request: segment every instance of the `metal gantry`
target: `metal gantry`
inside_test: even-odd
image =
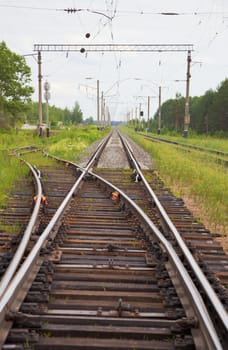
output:
[[[180,52],[193,51],[193,44],[34,44],[34,51],[53,52],[63,52],[61,51],[71,52],[71,51],[84,53],[82,52]]]
[[[190,78],[191,77],[190,72],[191,53],[193,50],[193,44],[34,44],[34,51],[38,51],[38,80],[39,90],[39,130],[41,129],[42,123],[42,95],[41,91],[42,89],[41,60],[41,52],[79,52],[81,53],[92,52],[142,52],[146,53],[153,52],[187,52],[187,70],[186,93],[185,110],[185,114],[184,118],[185,124],[184,136],[187,137],[188,135],[188,128],[190,123],[189,104]],[[161,117],[160,115],[159,119],[158,132],[160,131]],[[97,110],[98,124],[99,124],[100,115],[99,110]]]

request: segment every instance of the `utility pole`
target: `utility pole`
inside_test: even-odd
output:
[[[147,130],[146,130],[148,133],[149,129],[149,125],[150,111],[150,96],[148,96],[148,101],[147,116]]]
[[[99,129],[100,123],[100,105],[99,107],[100,102],[99,99],[100,101],[99,92],[99,80],[97,80],[97,129]]]
[[[142,127],[142,123],[143,117],[142,119],[143,116],[142,105],[143,104],[139,103],[139,131],[141,131]]]
[[[186,88],[186,93],[185,108],[184,125],[184,137],[187,138],[188,136],[188,130],[190,122],[189,104],[189,99],[190,83],[191,74],[190,76],[191,55],[191,52],[189,49],[187,57],[187,71]]]
[[[108,121],[108,126],[111,126],[111,118],[109,108],[107,105],[107,109]]]
[[[159,86],[159,103],[158,118],[158,135],[160,135],[161,131],[161,86]]]
[[[104,96],[103,98],[103,120],[104,120],[103,125],[104,129],[106,126],[106,102]]]
[[[49,137],[50,135],[49,130],[49,126],[48,109],[49,101],[51,96],[50,93],[50,85],[48,81],[47,80],[44,84],[44,91],[45,89],[44,97],[46,101],[46,136]]]
[[[135,107],[135,128],[137,132],[138,130],[138,118],[137,113],[138,109],[139,108]]]
[[[100,117],[101,123],[101,130],[104,126],[104,101],[103,90],[101,93],[101,113]]]
[[[41,138],[42,134],[42,82],[41,65],[41,53],[42,52],[38,51],[38,102],[39,100],[38,107],[38,134]]]

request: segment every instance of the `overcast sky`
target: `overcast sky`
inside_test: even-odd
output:
[[[192,55],[190,96],[202,95],[209,89],[215,90],[218,86],[228,75],[228,0],[222,0],[162,0],[156,1],[146,0],[0,0],[0,40],[5,42],[10,50],[22,55],[33,54],[34,44],[83,44],[96,44],[100,43],[113,44],[194,44]],[[177,92],[185,96],[186,85],[187,53],[179,52],[168,53],[100,52],[81,53],[77,52],[42,52],[42,69],[43,81],[48,80],[51,86],[51,105],[72,108],[76,100],[79,103],[85,118],[92,116],[96,119],[96,81],[100,80],[100,90],[104,92],[113,120],[124,119],[128,111],[132,111],[141,103],[142,108],[147,116],[147,96],[151,96],[151,117],[158,107],[158,87],[162,86],[162,101],[175,97]],[[38,100],[38,76],[37,56],[26,56],[26,63],[31,67],[32,75],[32,84],[35,90],[33,97],[34,102]],[[63,10],[69,8],[81,9],[75,13],[68,13]],[[90,38],[85,37],[86,33],[90,33]]]

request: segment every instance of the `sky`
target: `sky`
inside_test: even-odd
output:
[[[31,84],[35,90],[32,97],[33,101],[38,101],[38,74],[37,53],[34,49],[34,44],[78,44],[83,46],[89,44],[192,44],[194,49],[192,53],[190,88],[190,96],[200,96],[210,89],[216,90],[221,82],[228,77],[228,0],[193,0],[189,1],[179,0],[139,0],[0,0],[0,41],[5,41],[8,48],[12,51],[25,56],[27,65],[31,67],[32,79]],[[161,102],[175,97],[177,92],[185,96],[186,90],[187,52],[41,52],[42,58],[42,86],[47,80],[50,85],[50,99],[49,104],[59,107],[72,109],[76,101],[80,104],[84,119],[91,116],[96,120],[97,86],[98,79],[100,90],[104,95],[106,105],[109,109],[112,120],[125,120],[128,112],[133,117],[138,111],[140,105],[146,119],[148,95],[150,98],[150,118],[154,115],[158,107],[159,86],[161,86]],[[72,8],[78,11],[71,13],[63,10]]]

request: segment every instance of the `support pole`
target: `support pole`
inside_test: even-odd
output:
[[[38,132],[39,136],[42,136],[42,82],[41,65],[41,53],[42,52],[38,51]]]
[[[161,86],[159,86],[159,103],[158,118],[158,133],[160,136],[161,130]]]
[[[141,103],[139,103],[139,131],[141,131],[141,123],[142,125],[141,120],[141,111],[142,113],[141,108]]]
[[[101,129],[103,129],[104,125],[104,99],[103,90],[101,93],[101,110],[100,108],[101,112],[100,115],[101,125]]]
[[[100,124],[100,100],[99,93],[100,95],[99,90],[99,80],[97,80],[97,127],[99,130]]]
[[[188,136],[188,132],[190,121],[189,104],[189,98],[190,84],[190,80],[191,76],[190,73],[191,55],[191,51],[188,51],[187,62],[187,71],[186,88],[186,93],[185,108],[184,125],[184,137],[187,138]]]
[[[146,129],[147,133],[149,130],[149,126],[150,112],[150,96],[148,96],[148,104],[147,108],[148,106],[147,111],[147,131]]]
[[[108,121],[108,126],[111,126],[111,118],[109,108],[107,107]]]
[[[106,128],[106,102],[104,96],[103,99],[103,127]]]
[[[135,107],[135,131],[138,131],[138,117],[137,112],[138,114],[138,109],[139,108]]]

